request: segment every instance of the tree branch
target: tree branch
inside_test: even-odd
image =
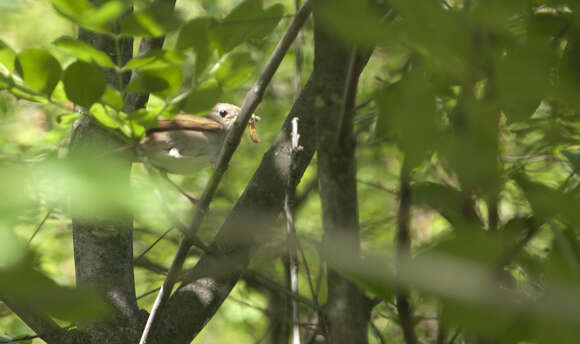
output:
[[[39,313],[25,306],[21,305],[17,302],[12,300],[8,297],[2,295],[1,298],[4,303],[23,321],[41,338],[48,343],[67,343],[67,330],[62,328],[49,317]],[[34,335],[29,337],[35,337]]]
[[[156,326],[162,309],[167,302],[174,285],[180,272],[194,237],[205,216],[210,203],[224,174],[228,164],[233,154],[240,142],[241,138],[251,116],[255,111],[262,98],[266,88],[298,32],[309,16],[311,9],[311,0],[307,0],[303,7],[298,12],[270,58],[255,84],[248,93],[242,105],[240,113],[231,130],[226,137],[224,146],[221,151],[213,174],[201,197],[200,202],[193,217],[188,233],[182,237],[167,277],[156,299],[139,343],[144,344],[149,342],[151,330]]]

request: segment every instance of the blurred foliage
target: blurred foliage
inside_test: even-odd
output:
[[[363,258],[349,255],[344,249],[320,253],[320,205],[315,190],[299,206],[296,225],[312,274],[301,269],[300,294],[324,303],[327,288],[323,276],[325,259],[384,302],[373,310],[370,343],[403,342],[393,301],[394,286],[411,286],[417,333],[423,343],[435,342],[438,325],[448,329],[447,342],[478,343],[492,338],[499,343],[577,343],[580,314],[580,178],[580,7],[573,0],[401,0],[360,2],[341,0],[324,10],[320,19],[344,42],[376,48],[359,84],[356,118],[359,208]],[[130,189],[110,179],[106,185],[87,177],[115,175],[117,152],[111,152],[111,164],[102,164],[103,158],[72,162],[65,160],[72,122],[83,115],[73,112],[72,103],[86,107],[89,115],[131,144],[142,137],[156,115],[171,116],[179,112],[204,113],[219,101],[239,104],[277,42],[294,11],[294,1],[206,1],[178,0],[175,11],[144,1],[101,1],[98,8],[89,0],[20,1],[0,0],[0,195],[0,277],[3,281],[0,292],[15,292],[65,325],[100,311],[91,292],[73,292],[74,274],[70,220],[70,206],[88,211],[130,211],[135,214],[135,257],[139,256],[168,226],[149,178],[141,165],[134,164]],[[209,242],[251,177],[297,95],[292,85],[297,76],[292,51],[283,63],[258,110],[261,145],[243,144],[235,155],[200,235]],[[195,342],[255,342],[270,332],[266,311],[273,303],[268,291],[245,279]],[[74,38],[77,25],[116,37],[154,37],[168,35],[164,47],[122,65],[104,53]],[[398,276],[392,268],[393,239],[397,221],[399,171],[404,158],[412,168],[412,203],[411,222],[413,257]],[[136,281],[138,296],[161,285],[163,278],[158,268],[170,265],[178,233],[171,232],[137,264]],[[250,268],[284,285],[285,235],[280,226],[253,262]],[[4,305],[0,305],[0,339],[32,333]],[[211,176],[210,167],[192,176],[171,176],[188,191],[198,195]],[[303,69],[301,80],[306,80],[314,59],[311,23],[302,31]],[[140,75],[121,91],[106,83],[101,67],[118,74],[138,69]],[[163,192],[177,215],[187,222],[192,211],[189,202],[168,186]],[[146,108],[130,113],[123,112],[125,92],[153,93]],[[298,190],[299,196],[316,177],[315,167],[309,167]],[[68,204],[71,192],[90,194],[86,204]],[[136,10],[122,19],[120,31],[111,24],[132,4]],[[302,320],[311,321],[312,310],[302,307]],[[140,299],[141,307],[150,308],[153,296]],[[43,227],[26,246],[41,222]]]

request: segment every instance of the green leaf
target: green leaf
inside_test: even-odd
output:
[[[108,84],[107,85],[101,99],[102,102],[118,111],[122,110],[124,106],[124,101],[121,96],[120,92],[112,87]]]
[[[245,82],[250,79],[255,69],[255,64],[249,53],[241,52],[229,55],[219,63],[215,76],[218,82],[222,88],[227,89],[235,88],[240,86]]]
[[[56,122],[60,125],[68,127],[69,126],[78,119],[82,117],[82,114],[77,112],[72,112],[74,113],[69,113],[61,114],[56,117]]]
[[[12,84],[13,83],[11,79],[8,78],[1,74],[0,75],[0,90],[4,90],[10,88]]]
[[[198,113],[209,110],[218,102],[221,96],[222,91],[218,83],[214,80],[210,80],[192,91],[186,99],[183,106],[183,110],[188,113]]]
[[[180,88],[182,81],[182,75],[181,68],[175,65],[171,65],[163,68],[145,69],[140,70],[136,78],[130,82],[127,88],[127,91],[137,93],[154,93],[162,97],[165,97],[175,92]]]
[[[460,191],[449,186],[435,183],[426,182],[422,183],[417,183],[412,186],[412,202],[417,205],[426,206],[436,210],[456,228],[462,229],[468,226],[476,226],[480,228],[483,226],[475,210],[475,206],[470,198],[466,198]]]
[[[379,110],[379,116],[377,124],[377,137],[382,138],[395,136],[411,167],[415,166],[425,159],[439,137],[439,127],[438,118],[435,111],[436,107],[434,91],[429,79],[425,76],[421,70],[416,70],[404,76],[405,78],[396,84],[387,87],[376,94],[376,100]]]
[[[550,42],[529,39],[525,44],[520,44],[509,50],[507,55],[498,63],[496,75],[497,83],[497,88],[502,107],[507,117],[510,122],[524,121],[531,117],[534,113],[547,93],[551,82],[550,74],[555,65],[556,57]]]
[[[562,154],[567,158],[577,175],[580,171],[580,153],[573,152],[567,151],[563,151]]]
[[[152,128],[157,125],[157,115],[155,112],[144,109],[139,109],[134,112],[129,114],[128,117],[132,131],[137,137],[141,137],[145,135],[146,129]]]
[[[94,103],[98,101],[105,91],[106,85],[106,80],[102,71],[95,65],[82,61],[78,61],[68,66],[63,75],[63,81],[66,94],[69,100],[74,103],[82,106],[88,108]]]
[[[176,48],[180,50],[186,50],[192,48],[196,55],[195,74],[197,77],[206,69],[209,63],[209,60],[214,49],[211,43],[211,27],[215,24],[212,18],[204,17],[200,17],[192,20],[186,23],[182,28],[177,39]]]
[[[279,4],[274,5],[265,10],[263,8],[263,0],[245,0],[233,9],[219,24],[214,31],[215,35],[214,38],[217,44],[220,54],[224,54],[230,51],[238,45],[246,41],[256,39],[261,39],[272,31],[276,27],[284,12],[284,7]]]
[[[16,54],[13,49],[4,42],[5,41],[0,40],[0,65],[1,65],[11,72],[14,71],[15,60],[16,58]]]
[[[81,26],[96,32],[114,34],[114,27],[113,22],[119,18],[127,9],[129,4],[122,1],[111,0],[104,2],[101,6],[97,7],[88,0],[51,0],[55,9],[64,16]]]
[[[168,50],[154,49],[143,56],[134,58],[128,61],[124,68],[125,69],[153,69],[166,67],[174,65],[179,65],[184,61],[184,57],[182,53],[172,50]]]
[[[140,11],[134,12],[124,17],[121,23],[121,34],[130,36],[147,37],[158,37],[162,36],[168,32],[177,29],[181,23],[181,19],[176,13],[173,7],[166,3],[162,2],[155,2],[150,6]]]
[[[22,77],[26,85],[33,90],[49,95],[51,94],[60,79],[62,69],[58,61],[45,49],[31,48],[23,51],[18,55],[16,65],[16,70]]]
[[[559,190],[550,187],[546,185],[529,180],[524,174],[516,173],[513,178],[521,188],[530,204],[535,217],[541,221],[547,219],[551,219],[558,216],[570,225],[577,227],[580,225],[580,214],[578,211],[578,205],[580,201],[579,197],[573,193],[564,193]]]
[[[53,42],[54,45],[81,60],[88,62],[93,62],[103,67],[109,68],[113,68],[116,66],[107,54],[84,42],[68,36],[62,36]]]
[[[108,109],[107,107],[97,103],[96,103],[90,108],[90,112],[94,117],[99,122],[105,126],[114,129],[119,128],[122,124],[118,118],[113,117],[114,115],[114,110]]]
[[[392,42],[389,32],[389,23],[381,19],[381,13],[387,13],[387,9],[379,11],[375,8],[371,8],[370,2],[361,2],[346,0],[339,0],[334,2],[332,6],[322,6],[320,12],[322,21],[331,28],[344,39],[354,43],[370,46]]]

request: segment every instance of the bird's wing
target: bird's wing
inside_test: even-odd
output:
[[[212,119],[205,117],[201,116],[197,116],[185,114],[177,114],[172,120],[162,117],[158,117],[158,126],[155,128],[149,130],[152,131],[164,131],[178,129],[188,130],[207,131],[214,131],[223,130],[224,128],[222,124]]]

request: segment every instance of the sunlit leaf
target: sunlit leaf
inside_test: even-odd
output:
[[[166,67],[174,65],[178,65],[182,63],[184,59],[183,55],[179,52],[171,50],[153,49],[143,56],[134,58],[128,61],[124,68],[125,69],[153,69]]]
[[[14,67],[16,56],[16,54],[13,49],[4,42],[5,41],[0,40],[0,67],[2,66],[8,70],[10,72],[14,71]]]
[[[114,33],[114,27],[113,22],[122,15],[127,8],[123,1],[106,1],[100,6],[96,6],[88,0],[52,0],[52,4],[59,13],[81,26],[96,32],[107,33]]]
[[[149,37],[158,37],[178,28],[181,22],[181,18],[177,14],[172,6],[165,2],[155,2],[147,8],[129,14],[122,19],[121,26],[121,33],[128,36]]]
[[[84,42],[74,38],[67,36],[62,36],[52,43],[57,47],[65,51],[81,60],[88,62],[94,62],[100,66],[114,69],[115,65],[111,59],[107,54]]]
[[[97,103],[92,106],[90,110],[91,114],[102,124],[107,127],[115,129],[120,127],[121,123],[112,109],[107,108],[107,107]]]
[[[130,82],[126,89],[130,92],[139,93],[154,93],[162,97],[164,97],[177,91],[181,86],[182,80],[183,80],[180,66],[174,65],[168,65],[170,66],[160,68],[144,69],[140,70],[138,76]]]
[[[60,125],[67,127],[71,125],[72,123],[81,117],[83,115],[77,112],[72,112],[74,113],[67,113],[61,114],[56,117],[56,122]]]
[[[58,61],[45,49],[31,48],[23,51],[17,56],[16,69],[23,79],[26,85],[33,90],[49,95],[51,94],[60,79],[62,70]]]
[[[115,89],[110,85],[106,85],[106,87],[102,96],[101,99],[102,102],[118,111],[122,110],[124,106],[124,100],[123,100],[119,91]]]
[[[88,108],[94,103],[99,100],[105,91],[106,85],[106,80],[102,71],[93,64],[81,61],[78,61],[67,67],[63,74],[63,81],[66,93],[69,100],[74,103],[82,106]]]

